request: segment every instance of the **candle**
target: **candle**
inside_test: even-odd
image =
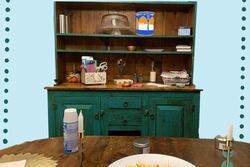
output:
[[[83,133],[84,127],[84,120],[82,112],[82,110],[81,110],[78,117],[78,133]]]
[[[233,138],[233,125],[231,125],[228,127],[228,131],[227,138],[228,140],[232,140]]]

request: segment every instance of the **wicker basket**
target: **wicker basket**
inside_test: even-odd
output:
[[[81,82],[85,84],[106,84],[106,72],[90,72],[88,73],[84,71],[86,70],[82,70],[81,73]]]

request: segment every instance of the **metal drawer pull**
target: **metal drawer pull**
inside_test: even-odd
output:
[[[126,126],[128,122],[125,118],[123,121],[123,125]]]
[[[155,115],[152,113],[153,114],[149,114],[151,115],[149,116],[151,120],[154,120],[155,119]]]
[[[98,113],[95,114],[95,119],[98,120],[99,120],[100,116],[100,114]]]
[[[145,109],[144,115],[146,118],[149,114],[149,110],[147,109]]]
[[[104,110],[101,110],[100,114],[100,118],[101,116],[102,118],[105,113]]]
[[[128,107],[128,102],[124,102],[123,105],[124,107]]]

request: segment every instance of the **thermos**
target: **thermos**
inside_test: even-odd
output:
[[[61,14],[59,16],[59,25],[60,23],[59,28],[59,32],[61,33],[65,33],[65,15]]]
[[[74,153],[78,151],[78,119],[77,110],[74,108],[69,108],[64,110],[63,124],[63,128],[64,144],[64,153],[68,154],[69,153]]]
[[[59,32],[62,33],[69,33],[69,23],[68,16],[63,14],[60,14],[59,17]]]

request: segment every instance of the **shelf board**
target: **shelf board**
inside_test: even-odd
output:
[[[178,38],[176,39],[181,38],[179,39],[187,38],[191,39],[193,38],[192,34],[191,36],[186,36],[170,35],[157,35],[147,36],[131,35],[120,35],[104,34],[85,34],[69,33],[57,33],[56,35],[59,37],[92,37],[109,38]]]
[[[170,55],[183,55],[190,54],[190,55],[194,52],[190,51],[192,52],[185,52],[169,51],[157,52],[141,51],[134,51],[118,50],[68,50],[58,49],[57,52],[62,53],[91,53],[108,54],[150,54],[167,55],[165,54]]]

